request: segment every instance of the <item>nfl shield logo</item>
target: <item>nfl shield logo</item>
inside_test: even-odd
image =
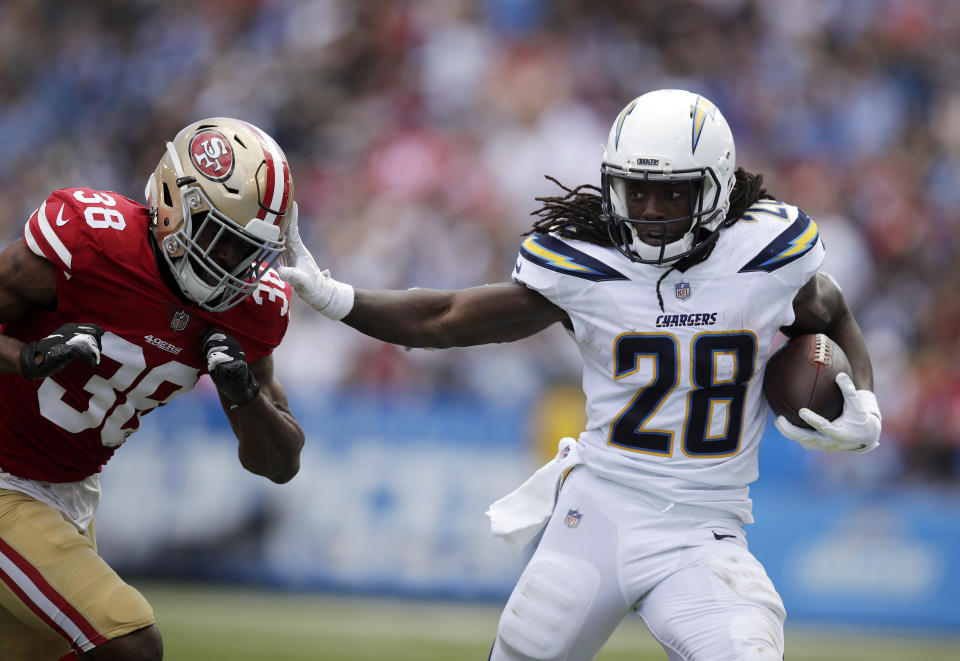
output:
[[[177,312],[176,312],[171,320],[170,325],[173,330],[180,331],[184,330],[187,326],[189,321],[189,314],[182,310]]]
[[[678,299],[684,299],[689,297],[691,293],[691,288],[690,283],[686,282],[679,282],[675,284],[675,294]]]
[[[576,510],[569,510],[565,518],[565,523],[568,527],[573,528],[577,527],[581,521],[583,514]]]

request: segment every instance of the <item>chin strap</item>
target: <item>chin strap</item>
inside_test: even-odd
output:
[[[673,271],[679,268],[678,263],[674,263],[665,271],[658,280],[656,284],[656,291],[658,302],[661,312],[665,312],[663,298],[660,290],[661,284],[666,277]]]

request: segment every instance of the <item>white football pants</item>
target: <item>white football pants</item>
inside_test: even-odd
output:
[[[636,609],[672,661],[781,661],[784,653],[784,606],[760,563],[749,553],[741,522],[720,511],[684,505],[674,505],[596,476],[583,467],[575,469],[564,483],[553,514],[534,553],[503,610],[490,661],[585,661],[593,658],[626,615]]]

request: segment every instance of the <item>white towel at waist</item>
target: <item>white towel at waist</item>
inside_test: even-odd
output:
[[[537,471],[515,490],[491,504],[485,515],[490,517],[491,532],[496,536],[501,537],[521,549],[535,538],[546,524],[553,512],[561,478],[570,469],[582,463],[580,458],[577,440],[566,436],[559,441],[557,455]]]

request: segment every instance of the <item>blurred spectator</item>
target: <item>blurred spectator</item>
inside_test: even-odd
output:
[[[668,2],[501,0],[354,2],[347,0],[157,0],[62,3],[9,0],[0,4],[0,201],[5,211],[0,230],[5,241],[17,239],[26,218],[51,189],[80,183],[122,191],[139,190],[163,148],[161,138],[201,115],[239,116],[260,125],[285,145],[293,168],[306,240],[322,263],[344,280],[369,288],[456,287],[506,280],[536,197],[553,191],[543,174],[553,174],[566,184],[597,183],[607,119],[632,97],[655,87],[686,86],[718,101],[738,137],[738,163],[766,173],[769,190],[801,205],[817,219],[830,251],[828,265],[855,306],[877,364],[877,385],[893,460],[902,479],[958,480],[960,445],[960,136],[960,4],[946,0],[773,0],[676,0]],[[578,381],[577,362],[562,331],[488,352],[403,352],[383,346],[304,313],[277,358],[302,387],[459,390],[490,397],[532,398],[551,384]],[[297,346],[320,337],[328,358],[305,370]],[[891,479],[886,467],[874,479]]]

